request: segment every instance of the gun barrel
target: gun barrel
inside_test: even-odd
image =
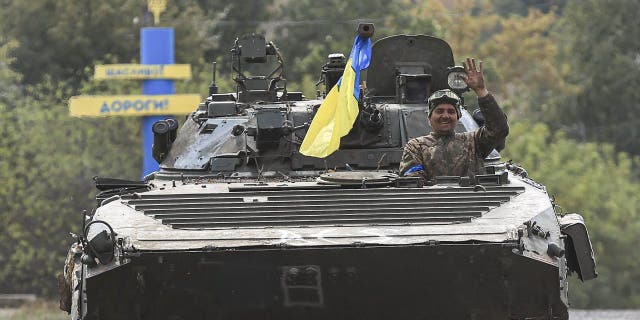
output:
[[[169,142],[170,130],[171,132],[170,125],[166,120],[161,120],[153,123],[152,129],[154,136],[154,142],[152,148],[152,155],[155,160],[160,163],[165,159],[167,154],[168,154],[170,141]]]
[[[375,28],[373,23],[359,23],[357,31],[358,35],[364,37],[369,38],[373,36]]]

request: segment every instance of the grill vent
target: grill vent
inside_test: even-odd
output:
[[[289,190],[248,192],[173,194],[150,194],[140,193],[136,199],[130,198],[126,202],[136,209],[177,229],[221,229],[244,228],[344,226],[401,225],[428,224],[447,224],[469,222],[524,191],[524,187],[497,186],[486,187],[486,191],[475,192],[472,188],[457,187],[437,189],[426,189],[406,188],[307,190],[303,191]]]

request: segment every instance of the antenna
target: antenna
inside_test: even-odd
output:
[[[217,94],[218,92],[218,88],[215,82],[216,78],[216,62],[212,62],[213,71],[212,76],[212,81],[210,85],[209,86],[209,95]]]

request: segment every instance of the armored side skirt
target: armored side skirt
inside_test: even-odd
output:
[[[476,319],[567,319],[567,308],[560,298],[560,281],[557,267],[514,254],[515,244],[433,244],[428,245],[401,246],[252,249],[200,252],[143,252],[127,265],[86,280],[87,319],[329,319]]]

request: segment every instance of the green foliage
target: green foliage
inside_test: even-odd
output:
[[[328,54],[340,52],[348,56],[353,45],[356,30],[359,22],[375,22],[375,38],[379,39],[389,35],[406,32],[411,20],[402,18],[404,12],[408,9],[408,5],[399,1],[376,0],[372,1],[341,1],[337,0],[323,1],[321,6],[317,1],[308,0],[290,1],[282,0],[275,3],[273,15],[271,16],[272,22],[264,25],[267,36],[277,44],[288,64],[288,78],[298,83],[302,82],[305,75],[312,75],[316,80],[319,76],[321,66],[326,62]]]
[[[81,79],[83,69],[92,64],[95,59],[101,59],[107,52],[127,62],[138,55],[139,26],[133,24],[133,19],[140,10],[139,1],[131,0],[94,1],[50,0],[34,0],[32,1],[2,1],[0,8],[0,32],[20,43],[12,52],[16,59],[11,65],[22,75],[25,83],[34,84],[40,81],[45,74],[57,79]]]
[[[579,308],[592,307],[625,308],[637,306],[640,299],[640,289],[637,285],[640,275],[636,270],[640,270],[640,251],[634,249],[640,236],[640,223],[638,211],[640,207],[640,187],[638,174],[633,170],[640,162],[639,157],[632,157],[625,153],[616,153],[612,145],[592,143],[579,143],[570,139],[562,132],[552,133],[548,126],[541,124],[518,123],[512,126],[504,156],[508,159],[513,159],[527,169],[533,178],[545,184],[550,195],[555,195],[556,202],[567,212],[578,212],[585,218],[593,244],[598,264],[599,277],[595,280],[582,284],[576,284],[571,287],[571,300],[574,306]]]
[[[507,16],[512,14],[527,15],[529,9],[534,8],[539,10],[543,12],[548,12],[555,8],[563,8],[566,4],[567,0],[522,0],[518,1],[506,0],[495,0],[492,1],[494,5],[498,10],[501,14]]]
[[[563,59],[571,69],[569,81],[583,88],[578,94],[566,97],[564,104],[553,114],[555,121],[554,125],[571,130],[573,136],[577,138],[609,142],[615,145],[617,149],[640,155],[640,146],[637,142],[640,138],[640,93],[637,89],[640,85],[640,79],[637,75],[640,64],[640,30],[637,26],[638,11],[640,13],[640,2],[631,0],[607,1],[587,0],[585,1],[570,1],[567,7],[559,29],[560,43],[564,44]]]
[[[15,59],[10,65],[23,76],[23,83],[36,84],[47,75],[55,81],[63,80],[77,88],[81,81],[89,78],[84,69],[98,61],[126,63],[139,60],[140,27],[151,26],[152,18],[145,12],[144,1],[132,0],[90,1],[52,0],[34,0],[29,2],[17,1],[8,1],[0,7],[0,32],[18,43],[11,51]],[[267,1],[241,1],[224,3],[219,1],[186,1],[169,3],[159,26],[169,25],[175,28],[176,49],[176,63],[199,64],[203,58],[213,61],[230,56],[228,51],[238,33],[256,32],[255,18],[265,20]],[[231,25],[220,20],[235,20]]]
[[[120,177],[134,179],[138,178],[140,165],[139,137],[139,120],[134,118],[92,119],[69,118],[66,100],[72,93],[65,84],[47,79],[40,84],[26,88],[26,96],[20,96],[8,91],[7,103],[0,103],[0,136],[0,182],[0,224],[3,230],[0,235],[0,292],[33,292],[51,295],[55,287],[55,274],[61,270],[66,250],[70,242],[69,231],[81,233],[82,210],[94,207],[94,189],[91,178],[96,175]]]
[[[410,13],[415,16],[417,21],[430,21],[438,35],[446,39],[453,49],[457,64],[461,64],[465,57],[475,57],[483,60],[489,90],[499,97],[502,106],[511,117],[526,118],[532,120],[548,119],[549,110],[557,108],[564,97],[575,95],[580,90],[578,86],[566,83],[567,69],[564,63],[556,61],[559,50],[559,46],[552,30],[558,21],[557,12],[553,10],[542,11],[533,6],[521,14],[509,14],[500,7],[500,2],[481,0],[458,0],[452,1],[432,0],[423,3]],[[469,101],[475,101],[473,94],[468,95]],[[528,3],[522,2],[518,7],[525,7]]]
[[[269,22],[271,14],[270,10],[273,0],[259,1],[226,1],[198,0],[196,1],[180,1],[168,2],[167,11],[161,16],[161,25],[167,25],[175,28],[176,49],[176,63],[187,63],[195,65],[203,63],[208,69],[211,62],[218,61],[218,72],[229,76],[231,58],[230,51],[236,38],[244,34],[257,33],[264,33]]]

